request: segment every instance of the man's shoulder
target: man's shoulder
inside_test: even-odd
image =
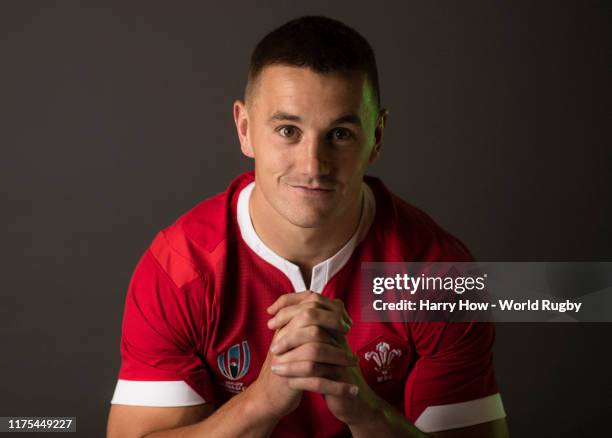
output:
[[[377,211],[375,225],[379,234],[387,241],[392,240],[395,244],[396,250],[401,252],[402,256],[411,260],[432,261],[469,261],[473,259],[472,255],[463,242],[441,226],[428,214],[391,191],[385,185],[379,178],[367,177],[366,182],[375,195]]]
[[[227,243],[236,237],[237,230],[236,217],[236,200],[241,190],[253,180],[252,172],[248,172],[235,178],[225,191],[203,200],[181,215],[170,225],[158,232],[151,244],[149,249],[160,265],[179,287],[187,282],[192,281],[195,276],[205,277],[210,275],[218,261],[224,256]]]

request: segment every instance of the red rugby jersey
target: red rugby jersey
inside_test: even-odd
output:
[[[265,309],[284,293],[299,292],[306,289],[298,267],[272,252],[257,236],[248,217],[248,198],[254,184],[253,171],[235,178],[226,191],[202,202],[157,235],[138,263],[129,285],[122,326],[121,353],[122,362],[112,403],[147,406],[185,406],[211,402],[221,404],[256,380],[274,334],[267,326],[268,315]],[[359,321],[360,266],[362,262],[441,261],[469,261],[472,257],[462,243],[435,224],[429,216],[394,195],[376,178],[366,176],[364,180],[365,203],[358,231],[339,253],[314,268],[309,289],[343,301],[354,322],[346,340],[359,357],[361,369],[368,384],[423,431],[430,432],[482,423],[506,416],[496,384],[492,360],[494,326],[487,323],[444,323],[440,322],[378,323]],[[348,428],[331,414],[321,394],[305,393],[299,408],[279,422],[273,436],[309,437],[350,436]]]

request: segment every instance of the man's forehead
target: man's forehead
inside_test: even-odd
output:
[[[363,106],[368,104],[369,85],[365,79],[365,74],[357,72],[342,72],[320,73],[306,67],[298,67],[283,65],[273,65],[265,68],[260,74],[255,94],[259,109],[266,111],[268,117],[278,113],[292,114],[298,116],[302,113],[315,111],[329,118],[339,118],[347,115],[362,113],[368,109]]]

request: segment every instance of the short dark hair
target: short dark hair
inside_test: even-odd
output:
[[[310,68],[318,73],[341,72],[363,72],[373,88],[377,105],[380,109],[380,95],[377,66],[374,53],[368,41],[356,31],[338,20],[322,16],[303,16],[290,21],[267,34],[256,46],[251,56],[247,86],[247,94],[249,89],[249,85],[253,83],[264,68],[269,65],[278,64]]]

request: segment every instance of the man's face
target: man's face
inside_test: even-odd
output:
[[[361,183],[367,164],[376,158],[381,144],[385,117],[377,114],[372,89],[363,74],[316,73],[312,69],[281,65],[265,67],[254,85],[246,108],[239,102],[235,102],[234,113],[243,152],[255,160],[256,187],[267,203],[282,217],[296,226],[305,227],[317,227],[339,218],[360,199]]]

